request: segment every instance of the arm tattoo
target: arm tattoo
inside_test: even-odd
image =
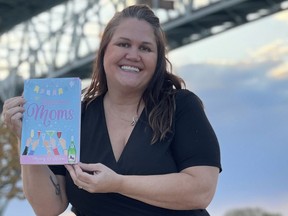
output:
[[[60,187],[59,183],[55,182],[54,181],[51,175],[50,178],[50,179],[52,183],[55,188],[55,191],[56,195],[60,195],[61,191],[60,192]]]

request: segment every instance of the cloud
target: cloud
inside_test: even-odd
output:
[[[217,89],[236,89],[240,87],[251,90],[251,88],[260,91],[266,88],[273,83],[270,79],[266,74],[278,66],[279,62],[275,61],[260,62],[252,62],[247,60],[233,63],[225,64],[220,64],[216,62],[210,63],[189,64],[182,67],[178,68],[178,72],[184,79],[190,87],[204,91],[209,91]]]
[[[287,56],[288,58],[288,40],[279,39],[270,43],[259,48],[254,51],[250,52],[248,61],[262,62],[269,61],[279,61],[285,59]]]
[[[278,13],[274,16],[276,20],[281,21],[287,22],[288,24],[288,10],[284,10],[284,11]]]
[[[221,122],[222,126],[235,125],[235,127],[245,130],[250,127],[257,132],[262,133],[265,129],[270,130],[268,125],[263,124],[260,128],[253,128],[252,124],[246,125],[245,120],[241,119],[241,115],[248,119],[253,119],[258,118],[256,121],[263,122],[262,114],[268,120],[274,121],[279,120],[278,126],[288,124],[280,120],[284,117],[288,119],[288,113],[286,107],[288,106],[287,101],[288,92],[287,88],[288,84],[288,79],[272,79],[265,75],[277,68],[278,62],[268,62],[254,63],[241,62],[237,64],[229,65],[205,64],[190,64],[180,68],[178,73],[185,81],[188,89],[192,90],[202,98],[207,106],[207,110],[214,119],[215,122]],[[277,115],[271,115],[271,113],[277,113]],[[260,136],[261,139],[266,136]],[[229,128],[233,129],[234,126]]]
[[[234,71],[233,74],[237,73],[237,76],[242,76],[246,73],[251,73],[256,76],[251,77],[245,81],[247,85],[250,84],[261,86],[268,80],[265,79],[270,79],[281,80],[288,79],[288,40],[282,39],[277,39],[277,40],[253,50],[248,53],[248,56],[236,61],[237,60],[233,60],[225,58],[219,58],[209,59],[198,64],[193,64],[193,68],[189,68],[191,65],[187,67],[185,66],[177,68],[177,71],[187,71],[192,70],[196,75],[196,79],[205,79],[222,72],[227,70],[230,71]],[[204,77],[197,75],[197,71],[209,70],[209,77]],[[219,87],[219,83],[215,79],[213,83],[209,83],[208,87]],[[201,85],[205,87],[208,82],[202,82]],[[225,79],[230,78],[230,73],[228,72]],[[262,71],[256,74],[255,71]]]
[[[276,67],[271,69],[268,73],[268,77],[269,76],[276,79],[283,79],[288,78],[288,62],[284,62],[286,63],[283,63]]]
[[[273,68],[268,68],[265,73],[268,78],[270,78],[279,80],[284,79],[288,79],[288,65],[287,61],[288,57],[288,40],[279,39],[272,42],[271,43],[261,47],[258,49],[250,53],[250,57],[244,61],[249,61],[252,63],[262,63],[264,64],[271,61],[275,63]]]

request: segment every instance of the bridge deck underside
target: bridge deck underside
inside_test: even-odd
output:
[[[214,27],[222,27],[222,31],[223,30],[227,30],[257,19],[257,14],[262,13],[261,17],[267,16],[282,10],[280,5],[284,0],[275,0],[271,1],[259,0],[255,0],[251,1],[244,1],[240,3],[233,5],[229,4],[229,2],[223,2],[223,5],[215,4],[209,6],[209,10],[198,10],[188,16],[184,18],[179,16],[178,20],[179,20],[177,25],[172,25],[173,27],[168,26],[172,24],[167,23],[166,35],[171,49],[173,49],[184,45],[207,37],[212,35],[217,34],[217,29]],[[219,33],[221,32],[221,28],[218,29]],[[251,20],[249,20],[249,15],[251,15]],[[173,22],[177,23],[177,19]],[[213,33],[213,26],[215,30]],[[252,17],[254,13],[255,17]]]
[[[68,0],[55,0],[51,1],[31,0],[0,0],[0,35],[9,30],[16,25],[27,20],[28,20],[42,12],[47,10],[57,5],[67,1]]]

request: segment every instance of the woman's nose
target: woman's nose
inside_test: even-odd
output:
[[[136,48],[130,48],[127,52],[126,57],[127,59],[135,61],[140,61],[141,59],[141,57],[138,49]]]

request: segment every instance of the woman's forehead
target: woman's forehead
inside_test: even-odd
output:
[[[127,18],[122,20],[116,28],[113,34],[112,38],[114,39],[118,39],[137,40],[141,40],[142,42],[154,44],[156,43],[154,31],[153,27],[148,22],[144,20],[140,20],[136,18]]]

